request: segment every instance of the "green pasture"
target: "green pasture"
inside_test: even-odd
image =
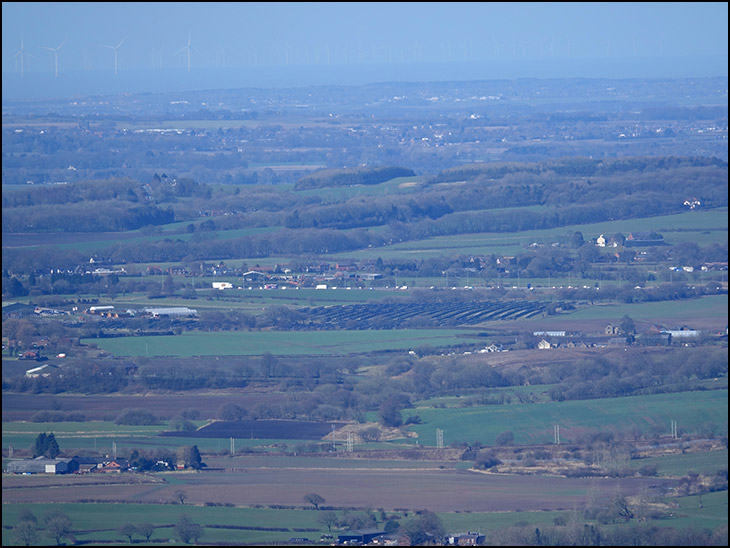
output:
[[[397,194],[408,194],[418,190],[418,183],[423,179],[420,177],[400,177],[379,184],[369,185],[359,185],[339,187],[328,187],[296,191],[297,193],[306,196],[316,196],[320,198],[324,204],[359,197],[383,196]],[[291,191],[295,185],[287,185]]]
[[[175,336],[147,336],[100,339],[82,339],[82,344],[94,344],[111,355],[123,357],[142,356],[150,357],[169,356],[191,357],[196,356],[229,356],[262,355],[268,352],[274,355],[343,355],[381,351],[406,351],[420,347],[432,347],[458,345],[478,338],[467,330],[443,329],[406,329],[401,330],[331,331],[267,331],[245,332],[190,332]]]
[[[171,429],[165,421],[159,425],[139,426],[125,426],[106,421],[70,422],[41,423],[29,422],[3,422],[2,435],[3,449],[10,447],[24,450],[32,447],[39,433],[53,433],[63,454],[67,456],[80,450],[91,450],[103,453],[111,453],[115,443],[118,451],[130,451],[134,449],[147,449],[153,447],[166,447],[174,450],[180,447],[196,444],[183,438],[167,437],[157,437],[159,432]],[[204,421],[196,421],[196,426],[203,425]],[[216,450],[214,446],[208,450]]]
[[[193,522],[203,525],[220,525],[277,528],[285,528],[289,531],[255,531],[206,527],[200,542],[228,542],[254,545],[271,542],[284,543],[293,537],[306,537],[316,541],[322,534],[327,532],[326,528],[317,522],[318,513],[314,510],[215,507],[148,504],[65,503],[61,504],[4,504],[2,512],[3,532],[3,546],[11,545],[9,531],[6,527],[16,524],[20,511],[28,509],[40,520],[45,513],[53,511],[65,512],[71,520],[74,536],[80,541],[102,540],[117,541],[117,545],[128,544],[128,540],[115,530],[126,523],[153,523],[157,528],[150,540],[175,539],[175,533],[171,527],[183,516],[188,516]],[[316,532],[299,532],[294,529],[316,529]],[[137,535],[135,544],[144,544],[141,537]]]
[[[715,318],[719,320],[724,319],[723,328],[727,325],[728,309],[728,295],[713,295],[678,301],[666,301],[622,304],[598,305],[570,312],[563,317],[573,320],[591,320],[609,318],[619,319],[628,314],[634,321],[641,320],[646,321],[676,319],[679,324],[690,324],[693,318]]]
[[[150,540],[152,544],[164,539],[174,539],[173,526],[183,515],[206,527],[200,543],[220,542],[259,545],[267,543],[286,543],[291,537],[306,537],[315,542],[328,530],[317,521],[319,514],[317,510],[228,507],[213,507],[167,504],[66,503],[60,504],[32,503],[28,504],[4,504],[2,510],[3,546],[11,545],[11,532],[21,512],[29,509],[40,521],[44,514],[55,511],[63,512],[71,518],[73,534],[79,541],[88,542],[96,540],[121,545],[129,542],[116,531],[123,524],[152,523],[157,528]],[[540,512],[438,512],[447,534],[475,531],[488,535],[509,527],[523,527],[533,531],[537,527],[550,527],[557,516],[565,516],[569,512],[548,511]],[[672,506],[667,517],[649,523],[658,527],[684,528],[688,527],[714,529],[727,524],[728,508],[727,491],[664,499]],[[285,528],[289,531],[257,531],[213,528],[209,525]],[[627,524],[603,525],[602,529],[632,527],[637,524],[633,521]],[[409,516],[401,513],[387,513],[402,522]],[[47,545],[48,539],[41,532],[39,545]],[[146,545],[143,539],[137,535],[134,544]],[[331,534],[336,538],[342,530],[334,528]],[[312,529],[317,531],[301,531],[305,529]],[[338,518],[343,514],[337,511]]]
[[[657,466],[657,471],[660,476],[682,476],[687,475],[688,471],[693,471],[699,474],[713,475],[720,470],[727,470],[728,466],[728,449],[707,452],[679,454],[640,459],[634,459],[629,462],[632,469],[638,469],[645,466]]]
[[[689,433],[696,433],[709,424],[714,424],[718,432],[727,433],[728,390],[713,390],[617,398],[526,404],[495,405],[464,408],[431,409],[427,408],[419,409],[418,414],[424,423],[410,427],[418,436],[419,444],[429,446],[436,445],[436,429],[443,430],[444,444],[479,441],[484,444],[493,444],[500,432],[513,431],[516,444],[541,444],[554,442],[554,425],[560,425],[561,442],[566,443],[587,432],[610,431],[632,432],[636,430],[645,432],[654,429],[666,430],[666,434],[670,434],[670,422],[676,420],[681,431]]]
[[[420,409],[434,409],[474,407],[474,402],[485,397],[490,398],[505,397],[505,405],[520,403],[520,396],[531,397],[536,401],[545,402],[550,401],[548,394],[558,384],[543,384],[539,385],[499,387],[486,389],[466,390],[460,391],[460,395],[452,396],[441,396],[415,401],[413,413],[418,413]]]
[[[462,512],[438,513],[447,532],[452,533],[463,533],[469,531],[477,531],[487,536],[490,531],[517,526],[525,526],[534,531],[535,527],[541,527],[552,525],[553,519],[565,513],[558,511],[545,511],[531,512],[495,512],[491,513],[477,512]]]
[[[288,528],[287,532],[247,531],[243,530],[206,528],[201,543],[232,542],[252,544],[272,542],[284,543],[293,537],[305,537],[317,542],[322,534],[328,533],[327,528],[317,522],[318,512],[313,510],[214,507],[144,504],[98,504],[68,503],[64,504],[33,504],[3,505],[3,545],[10,545],[10,528],[15,524],[21,511],[29,510],[40,519],[46,512],[61,511],[70,517],[75,536],[80,540],[88,542],[93,539],[111,541],[116,540],[118,544],[127,544],[128,540],[117,533],[116,529],[125,523],[139,523],[148,522],[158,527],[150,541],[174,538],[174,530],[168,526],[175,524],[184,514],[194,522],[203,525],[220,525]],[[507,512],[501,513],[438,513],[447,532],[454,533],[477,530],[483,532],[524,523],[532,527],[548,525],[562,512]],[[402,522],[407,519],[406,515],[389,513]],[[345,530],[333,529],[332,534],[335,538]],[[137,535],[135,544],[146,544]],[[307,531],[295,531],[295,529],[317,529],[317,532]],[[337,515],[341,518],[342,512],[338,510]]]
[[[707,528],[712,530],[723,525],[727,528],[728,518],[728,490],[684,497],[667,500],[678,504],[678,508],[674,512],[670,524],[675,527],[692,527]]]
[[[525,251],[525,246],[534,242],[543,243],[552,243],[579,230],[586,239],[595,238],[602,234],[607,234],[656,231],[663,235],[667,244],[686,242],[693,242],[704,245],[714,242],[727,244],[727,207],[715,210],[700,211],[671,215],[564,226],[549,229],[533,230],[508,233],[476,233],[442,236],[399,243],[382,247],[361,250],[333,255],[333,259],[374,259],[380,256],[383,260],[398,258],[423,259],[445,255],[451,256],[462,254],[487,255],[491,254],[511,256]]]
[[[435,397],[414,402],[413,409],[405,410],[405,415],[419,413],[421,409],[467,408],[474,407],[476,402],[483,398],[493,400],[504,397],[504,405],[521,405],[521,399],[535,403],[546,403],[552,401],[549,394],[551,390],[560,385],[556,384],[536,384],[527,386],[512,386],[470,390],[462,390],[459,395]],[[723,377],[715,379],[699,379],[677,383],[664,383],[664,388],[668,390],[677,389],[677,391],[701,391],[723,389],[728,389],[728,377]]]

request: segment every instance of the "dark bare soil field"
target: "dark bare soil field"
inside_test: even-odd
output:
[[[646,488],[655,494],[663,493],[669,487],[676,485],[677,481],[651,478],[596,479],[495,475],[453,470],[359,470],[275,468],[256,467],[233,472],[206,471],[199,473],[173,473],[160,475],[176,481],[165,484],[80,485],[43,489],[34,480],[32,488],[17,488],[18,483],[30,477],[14,478],[13,489],[6,489],[5,477],[3,483],[3,503],[103,501],[173,503],[177,500],[174,492],[182,488],[187,494],[186,504],[229,503],[242,506],[263,505],[277,505],[304,506],[303,498],[307,493],[316,492],[326,499],[327,506],[335,507],[428,509],[434,511],[510,511],[567,510],[583,508],[589,491],[597,489],[608,498],[619,489],[624,496],[635,494]],[[56,482],[56,478],[48,477],[48,482]],[[132,478],[132,473],[121,476]]]
[[[90,396],[70,395],[2,394],[2,421],[27,421],[38,411],[51,410],[83,412],[88,420],[103,420],[105,416],[110,416],[112,420],[123,410],[129,408],[143,408],[162,419],[170,419],[184,409],[193,408],[199,410],[202,418],[215,417],[219,406],[228,403],[234,403],[242,407],[249,409],[260,403],[276,403],[284,397],[277,394],[266,394],[259,392],[245,391],[235,394],[224,391],[217,393],[155,394],[145,395],[94,395]]]
[[[330,423],[289,420],[240,420],[236,421],[217,421],[194,431],[178,431],[164,432],[158,435],[163,436],[188,437],[201,438],[223,438],[284,439],[319,440],[331,432],[333,428],[340,428],[344,423]]]

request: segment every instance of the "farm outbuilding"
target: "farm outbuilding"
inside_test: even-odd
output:
[[[212,282],[212,288],[215,289],[222,290],[227,289],[231,289],[233,288],[233,284],[229,282]]]
[[[549,349],[553,348],[553,345],[549,342],[544,339],[543,339],[538,343],[537,347],[540,349]]]
[[[30,369],[25,372],[25,376],[29,378],[49,377],[53,370],[57,369],[57,366],[49,364],[44,365]]]
[[[77,471],[81,473],[88,473],[94,471],[100,463],[99,464],[99,459],[92,457],[74,456],[72,460],[75,462],[78,467]]]
[[[350,531],[350,532],[338,535],[338,544],[351,544],[355,543],[364,545],[369,543],[376,537],[387,534],[386,532],[381,530],[361,530],[359,531]]]
[[[144,312],[154,317],[168,316],[169,317],[190,317],[197,316],[197,310],[184,307],[173,307],[169,308],[145,308]]]
[[[3,316],[14,318],[20,318],[27,317],[34,313],[34,307],[30,305],[19,303],[11,303],[13,304],[3,305],[2,310]]]
[[[9,462],[7,466],[7,472],[17,474],[61,474],[74,472],[78,468],[78,464],[71,459],[50,459],[42,456],[31,459],[26,459]]]
[[[447,539],[447,545],[454,546],[477,546],[482,544],[486,536],[476,532],[468,532],[449,536]]]

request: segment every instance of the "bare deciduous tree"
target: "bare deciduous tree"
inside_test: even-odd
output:
[[[174,496],[179,500],[181,505],[184,505],[187,498],[187,492],[181,489],[179,489],[175,491]]]

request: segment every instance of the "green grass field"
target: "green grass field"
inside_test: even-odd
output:
[[[554,425],[560,425],[561,440],[565,443],[587,431],[621,431],[629,433],[633,430],[647,431],[653,428],[665,428],[668,435],[671,420],[677,420],[681,430],[690,433],[696,432],[704,425],[712,423],[722,432],[727,432],[728,390],[714,390],[605,399],[526,404],[483,406],[458,409],[419,409],[418,414],[424,423],[411,427],[419,436],[419,443],[428,446],[436,445],[436,428],[444,430],[444,444],[479,441],[484,444],[493,444],[496,437],[502,432],[513,431],[516,444],[535,444],[552,443],[554,439]]]
[[[197,445],[201,452],[227,452],[230,446],[228,438],[222,439],[186,437],[158,437],[152,434],[95,436],[91,435],[54,434],[62,450],[71,449],[78,451],[92,451],[105,454],[112,454],[114,446],[119,453],[126,454],[135,449],[139,450],[143,449],[164,448],[174,452],[185,446]],[[251,450],[266,452],[286,451],[295,452],[300,440],[272,439],[257,439],[235,438],[236,452]],[[3,436],[3,446],[11,446],[22,449],[31,448],[37,435],[19,434]]]
[[[158,527],[150,540],[175,539],[172,526],[183,516],[187,516],[193,521],[202,525],[222,525],[287,529],[286,531],[262,531],[207,528],[200,542],[228,542],[253,544],[271,542],[284,543],[293,537],[307,537],[315,541],[328,530],[317,522],[318,513],[314,510],[298,510],[242,508],[138,504],[35,504],[3,505],[3,525],[16,523],[19,512],[28,508],[40,520],[45,513],[51,511],[62,511],[70,517],[75,537],[81,541],[100,540],[115,541],[119,544],[127,544],[128,540],[120,535],[115,529],[126,523],[151,523]],[[3,527],[3,546],[11,545],[9,531]],[[316,532],[299,532],[294,529],[315,529]],[[137,535],[137,542],[142,539]]]
[[[720,470],[728,470],[728,451],[728,449],[709,452],[680,454],[641,459],[635,459],[630,462],[630,468],[636,469],[649,465],[653,465],[657,466],[657,471],[659,475],[666,476],[685,476],[690,470],[700,474],[712,475]]]
[[[108,421],[69,422],[44,423],[26,422],[3,422],[2,434],[3,448],[12,447],[19,449],[31,448],[38,433],[54,433],[61,449],[66,455],[71,450],[91,450],[103,452],[112,452],[114,443],[120,451],[150,446],[150,442],[175,450],[181,446],[195,444],[180,438],[158,438],[156,433],[170,429],[166,422],[150,426],[124,426]],[[216,444],[207,439],[206,449],[215,450]],[[197,421],[196,427],[205,423],[201,421]],[[160,439],[160,443],[153,442]]]
[[[716,295],[678,301],[665,301],[646,303],[600,305],[582,309],[569,313],[565,317],[574,320],[591,320],[609,318],[620,318],[627,314],[634,320],[642,320],[675,319],[681,324],[689,322],[695,317],[725,319],[723,327],[727,325],[728,309],[728,295]]]
[[[533,242],[557,241],[561,238],[576,231],[580,231],[586,239],[595,238],[602,234],[607,234],[656,231],[662,233],[667,243],[695,242],[701,245],[706,245],[712,242],[727,243],[727,207],[716,210],[691,212],[673,215],[559,227],[551,229],[515,232],[511,233],[482,233],[442,236],[420,240],[410,241],[377,248],[338,254],[332,257],[336,259],[374,259],[415,258],[422,259],[444,255],[452,256],[460,254],[481,254],[513,255],[525,252],[524,246]],[[672,231],[661,232],[667,229]]]
[[[409,330],[332,331],[305,331],[215,332],[211,333],[191,332],[177,336],[141,337],[102,339],[83,339],[82,344],[94,344],[110,354],[118,357],[141,356],[157,357],[162,356],[227,356],[262,355],[268,352],[274,355],[332,355],[345,356],[349,354],[391,350],[403,351],[426,346],[432,347],[453,345],[475,341],[476,337],[469,339],[469,330]]]
[[[12,545],[12,529],[22,511],[29,510],[40,520],[46,513],[54,511],[64,512],[71,520],[75,538],[85,543],[99,541],[121,545],[129,541],[116,530],[123,524],[152,523],[156,528],[149,544],[157,544],[163,539],[174,539],[174,531],[171,526],[184,516],[206,527],[200,542],[204,544],[218,542],[259,545],[266,543],[285,543],[294,537],[304,537],[314,541],[328,532],[327,528],[318,522],[319,512],[314,510],[215,507],[148,504],[87,504],[83,503],[39,504],[4,504],[2,511],[3,532],[2,537],[3,546]],[[488,536],[495,535],[498,530],[510,527],[526,528],[533,532],[536,527],[550,527],[557,516],[566,516],[567,512],[544,511],[536,512],[438,512],[447,534],[477,531]],[[688,527],[713,529],[727,525],[728,511],[727,491],[703,494],[701,505],[699,495],[666,499],[674,508],[667,517],[650,523],[658,527],[684,528]],[[287,531],[260,531],[209,527],[212,525],[287,529]],[[398,512],[387,514],[402,523],[408,516]],[[606,529],[632,527],[633,523],[602,526]],[[39,545],[46,545],[49,539],[41,532]],[[138,534],[134,539],[134,544],[147,545]],[[344,530],[335,528],[329,533],[335,537]],[[180,545],[174,540],[166,544]],[[344,515],[338,510],[337,517]]]

